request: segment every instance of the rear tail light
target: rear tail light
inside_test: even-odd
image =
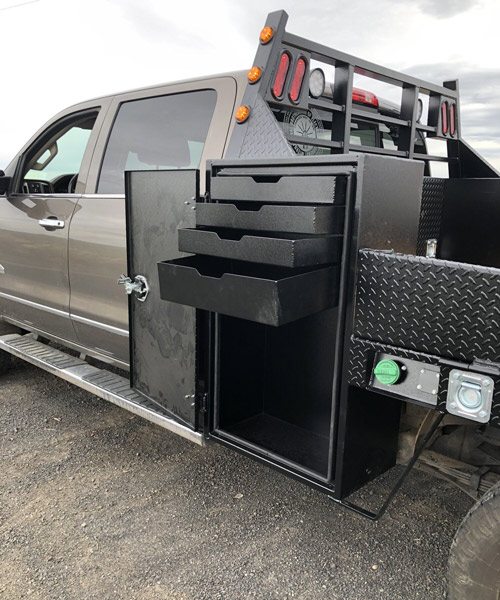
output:
[[[304,58],[299,58],[297,62],[293,79],[290,91],[290,98],[292,102],[297,103],[299,99],[303,81],[306,70],[306,62]]]
[[[448,132],[448,102],[443,102],[441,106],[442,126],[442,132],[445,136]]]
[[[277,73],[273,84],[272,91],[274,97],[278,99],[282,97],[285,83],[287,75],[289,70],[290,62],[290,56],[285,51],[281,56],[279,64]]]
[[[368,91],[353,87],[352,100],[373,106],[378,107],[379,103],[378,99],[376,95]]]
[[[455,135],[456,125],[455,104],[450,104],[449,111],[449,121],[450,135],[453,136]]]

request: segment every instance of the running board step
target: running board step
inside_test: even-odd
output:
[[[82,359],[67,354],[40,342],[27,335],[9,334],[0,337],[0,349],[20,358],[57,376],[101,398],[117,405],[189,440],[200,445],[204,445],[205,439],[203,435],[173,420],[170,415],[164,408],[143,396],[131,388],[128,379],[102,369],[90,365]]]

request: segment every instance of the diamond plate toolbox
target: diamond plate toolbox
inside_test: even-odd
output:
[[[384,352],[430,364],[441,365],[441,379],[438,396],[438,408],[445,411],[449,372],[454,361],[465,366],[475,361],[484,361],[484,365],[500,362],[500,269],[382,251],[366,250],[359,251],[359,267],[356,294],[355,316],[350,347],[347,377],[350,385],[367,388],[376,352]],[[496,386],[490,421],[491,425],[500,427],[500,389]]]
[[[354,331],[356,337],[452,359],[468,362],[478,359],[499,363],[500,359],[500,269],[373,250],[360,250]]]

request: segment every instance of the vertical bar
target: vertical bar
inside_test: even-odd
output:
[[[410,121],[410,126],[400,126],[398,145],[398,150],[406,152],[408,158],[413,158],[414,152],[414,143],[416,131],[416,122],[418,106],[418,100],[419,88],[409,84],[404,84],[402,92],[401,113],[400,112],[401,119]]]
[[[462,175],[462,167],[460,161],[460,118],[459,95],[459,85],[458,80],[443,81],[443,86],[449,89],[457,92],[457,97],[455,105],[455,134],[454,139],[447,139],[447,152],[449,159],[448,165],[449,177],[452,178],[460,178]]]
[[[344,109],[342,113],[337,112],[332,115],[332,141],[336,141],[342,144],[341,152],[345,154],[349,153],[350,132],[351,128],[352,101],[353,79],[354,69],[353,65],[342,63],[337,63],[335,67],[335,80],[333,92],[333,103],[341,105]]]

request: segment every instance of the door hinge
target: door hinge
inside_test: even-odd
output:
[[[209,394],[205,393],[200,396],[199,410],[203,413],[207,413],[208,411],[208,395]]]

